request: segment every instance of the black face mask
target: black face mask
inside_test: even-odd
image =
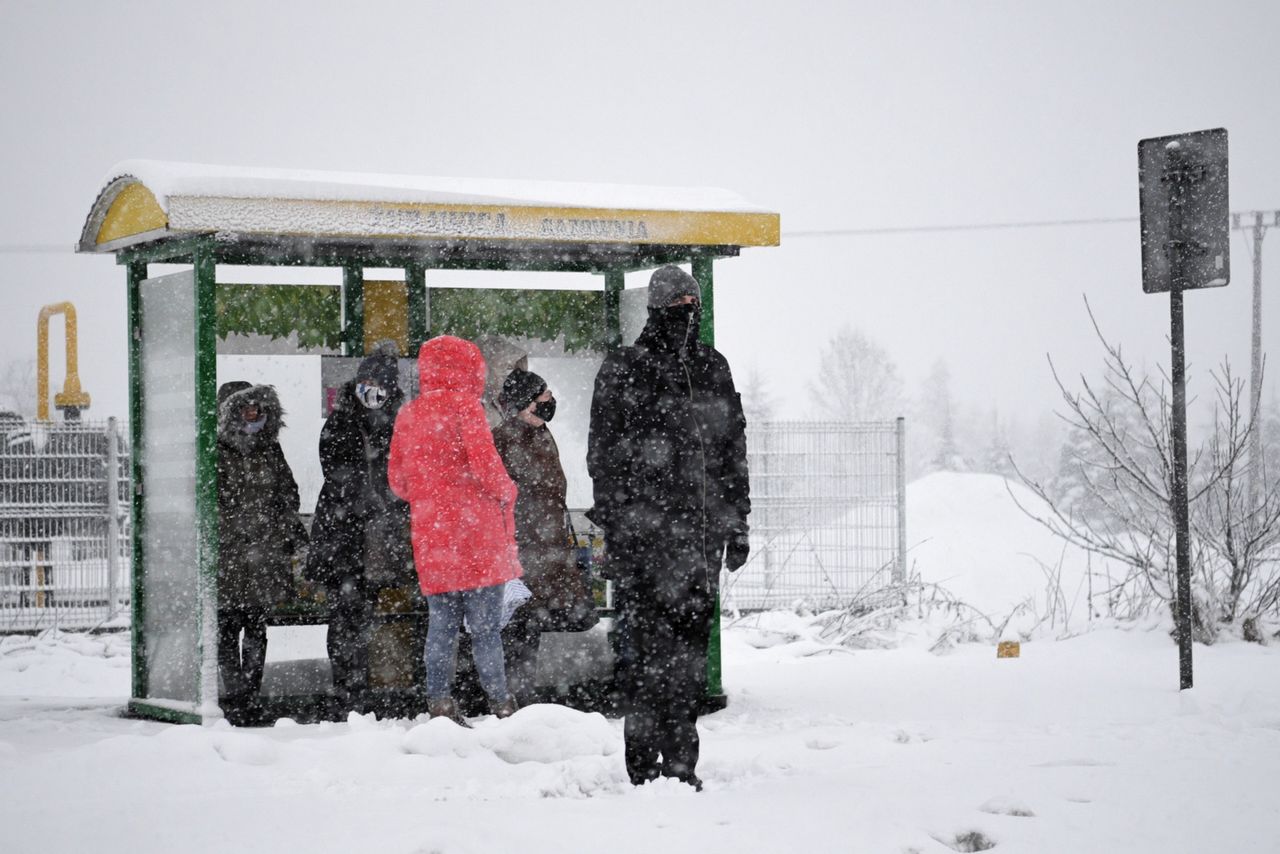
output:
[[[686,350],[697,341],[700,333],[700,306],[696,303],[686,303],[650,311],[649,322],[663,345],[672,350],[681,351]]]
[[[556,401],[553,396],[550,400],[537,402],[532,412],[533,415],[545,422],[549,422],[554,416],[556,409]]]

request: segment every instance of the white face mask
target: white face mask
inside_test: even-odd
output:
[[[375,383],[369,383],[359,382],[356,387],[356,396],[365,407],[371,409],[379,409],[384,405],[388,397],[388,393],[386,389]]]
[[[264,412],[256,421],[246,421],[243,426],[244,433],[251,435],[261,431],[266,424],[267,420],[267,416]]]

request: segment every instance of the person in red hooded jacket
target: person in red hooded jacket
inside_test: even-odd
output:
[[[504,583],[522,575],[515,539],[514,507],[517,490],[495,448],[482,403],[487,368],[478,346],[453,336],[441,336],[423,343],[418,356],[420,396],[400,409],[393,431],[388,467],[388,483],[394,493],[410,504],[413,552],[421,589],[428,602],[428,633],[424,652],[429,713],[466,725],[451,694],[456,667],[458,633],[465,615],[471,635],[476,670],[494,713],[503,718],[515,712],[517,703],[507,690],[501,634]]]

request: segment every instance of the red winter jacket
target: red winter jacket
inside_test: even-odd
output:
[[[481,402],[485,381],[485,364],[478,346],[453,336],[440,336],[422,344],[418,359],[421,396],[402,407],[395,421],[388,467],[388,481],[392,491],[410,504],[414,557],[424,595],[493,586],[522,575],[517,555],[513,511],[517,490],[496,451]]]

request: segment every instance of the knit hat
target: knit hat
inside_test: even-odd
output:
[[[356,373],[356,380],[372,380],[385,389],[392,391],[398,389],[399,378],[398,349],[394,342],[387,341],[378,344],[373,353],[368,356],[360,363]]]
[[[513,415],[523,410],[546,390],[547,384],[543,378],[534,373],[516,368],[510,373],[503,382],[502,390],[499,396],[499,403],[509,415]]]
[[[700,300],[701,292],[696,279],[675,265],[667,265],[656,270],[652,275],[649,283],[647,305],[649,309],[659,309],[668,307],[676,300],[685,296],[692,296]]]

